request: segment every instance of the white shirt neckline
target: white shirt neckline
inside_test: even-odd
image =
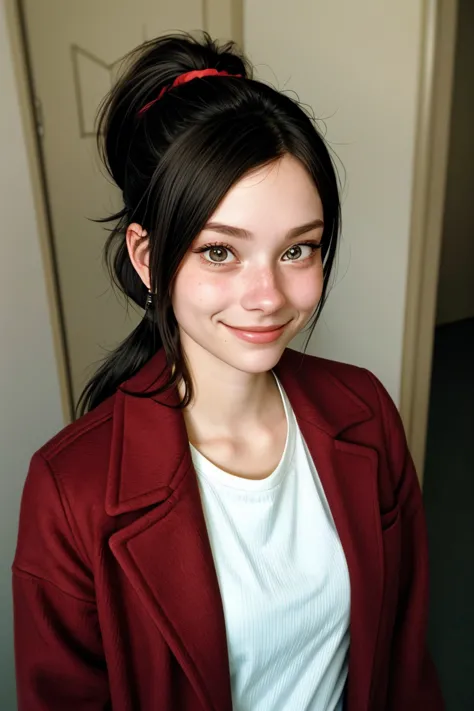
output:
[[[248,493],[255,492],[268,491],[280,485],[282,480],[289,468],[288,465],[293,456],[295,443],[295,428],[294,415],[287,397],[274,372],[273,372],[283,403],[287,425],[287,432],[284,449],[278,465],[271,474],[262,479],[252,479],[240,477],[229,473],[221,469],[203,455],[194,445],[190,444],[194,466],[199,476],[208,480],[210,484],[221,486],[243,491]]]

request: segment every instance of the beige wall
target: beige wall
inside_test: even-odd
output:
[[[14,552],[20,495],[31,454],[61,427],[64,422],[44,275],[24,135],[20,116],[19,97],[14,74],[6,20],[5,0],[0,1],[0,213],[1,224],[0,295],[0,591],[0,709],[12,711],[16,708],[14,684],[10,568]]]
[[[413,174],[413,163],[422,27],[422,0],[308,0],[244,0],[244,45],[258,67],[261,76],[280,87],[295,90],[302,101],[312,106],[316,116],[325,119],[328,138],[346,169],[343,211],[344,230],[337,280],[322,320],[309,347],[310,352],[368,367],[380,377],[394,398],[399,403]]]
[[[443,324],[474,316],[474,201],[473,197],[474,179],[474,3],[470,0],[459,0],[458,13],[458,30],[455,62],[454,87],[444,223],[437,310],[437,324]]]

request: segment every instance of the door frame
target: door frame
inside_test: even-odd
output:
[[[436,324],[436,308],[442,238],[453,87],[458,4],[457,0],[425,0],[424,7],[418,101],[418,114],[414,161],[414,175],[407,283],[404,340],[403,344],[400,407],[401,416],[404,422],[409,447],[422,485],[424,468],[429,406],[434,336]]]
[[[64,328],[64,318],[59,288],[59,284],[52,232],[51,217],[41,146],[37,126],[37,119],[27,45],[25,41],[21,0],[4,0],[9,38],[13,60],[13,65],[20,106],[20,116],[24,137],[33,198],[41,257],[53,340],[53,345],[58,377],[63,418],[66,423],[72,421],[74,410],[70,374]]]

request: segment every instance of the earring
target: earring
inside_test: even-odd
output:
[[[148,292],[145,305],[145,311],[147,311],[152,306],[153,302],[153,296],[151,291],[149,289]]]

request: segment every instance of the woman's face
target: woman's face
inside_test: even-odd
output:
[[[230,190],[203,230],[194,241],[183,260],[173,283],[172,302],[184,351],[191,359],[209,356],[241,371],[252,373],[268,371],[276,365],[289,342],[308,323],[320,300],[323,286],[323,273],[320,243],[323,230],[323,208],[316,187],[301,163],[290,155],[243,178]],[[283,326],[282,331],[264,336],[239,333],[236,329]]]

